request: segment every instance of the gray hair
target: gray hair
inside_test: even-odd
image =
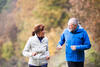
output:
[[[70,24],[78,25],[79,22],[77,18],[70,18],[68,22],[68,26]]]

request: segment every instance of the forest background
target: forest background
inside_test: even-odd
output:
[[[25,44],[30,36],[31,36],[33,29],[36,24],[44,24],[46,27],[46,36],[48,37],[49,41],[49,50],[51,58],[49,61],[49,67],[65,67],[66,62],[65,61],[65,55],[64,51],[65,51],[64,45],[63,48],[63,49],[59,51],[56,50],[56,46],[59,40],[61,34],[66,27],[67,29],[67,23],[69,18],[74,17],[78,18],[80,23],[84,29],[86,29],[89,35],[92,46],[92,47],[90,50],[86,51],[86,54],[85,67],[100,67],[100,45],[100,0],[0,0],[0,67],[28,67],[27,62],[28,62],[28,58],[23,57],[22,53],[23,47],[24,49]]]

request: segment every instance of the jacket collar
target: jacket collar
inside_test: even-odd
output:
[[[35,33],[35,38],[40,41],[38,37]],[[45,36],[41,41],[42,42],[45,38]]]

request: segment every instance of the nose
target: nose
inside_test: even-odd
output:
[[[45,34],[45,31],[42,31],[43,34]]]

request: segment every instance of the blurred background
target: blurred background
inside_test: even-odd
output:
[[[0,67],[28,67],[27,61],[28,63],[28,58],[24,57],[23,58],[22,51],[23,49],[29,37],[30,37],[34,27],[37,24],[44,24],[46,27],[46,36],[48,37],[49,41],[49,50],[51,58],[49,61],[49,66],[47,67],[66,67],[65,64],[65,46],[63,46],[63,49],[59,51],[56,50],[56,46],[59,40],[60,36],[64,29],[65,28],[67,28],[67,23],[69,18],[71,17],[75,17],[79,19],[80,23],[87,31],[89,35],[92,46],[92,48],[86,51],[86,54],[85,67],[100,67],[100,28],[100,0],[0,0]]]

